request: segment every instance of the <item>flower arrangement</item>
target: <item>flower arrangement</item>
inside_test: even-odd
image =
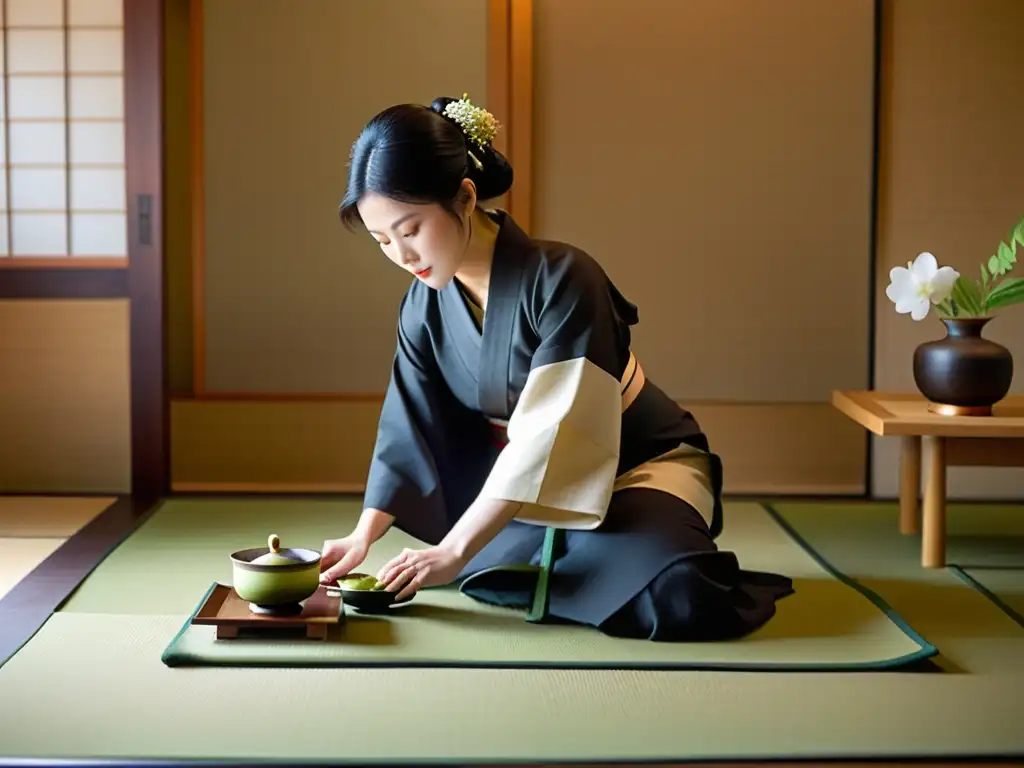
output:
[[[1007,240],[999,243],[995,253],[980,265],[980,279],[969,279],[949,266],[939,267],[935,256],[929,252],[922,252],[906,267],[895,267],[890,272],[890,282],[885,295],[893,302],[898,313],[909,314],[914,321],[923,320],[934,306],[940,318],[986,318],[994,310],[1024,302],[1024,277],[1006,277],[1016,263],[1018,245],[1024,249],[1024,217],[1010,231]]]

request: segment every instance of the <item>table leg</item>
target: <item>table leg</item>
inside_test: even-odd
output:
[[[919,533],[919,500],[921,484],[921,439],[917,436],[902,436],[901,441],[901,449],[900,470],[901,474],[900,495],[900,515],[899,524],[900,532],[905,535]]]
[[[929,450],[928,468],[924,498],[922,548],[922,565],[926,568],[940,568],[945,566],[946,546],[946,443],[944,438],[928,436],[923,439]]]

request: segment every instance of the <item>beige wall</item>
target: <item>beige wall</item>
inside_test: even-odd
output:
[[[832,387],[866,387],[871,319],[875,322],[877,385],[889,389],[913,389],[908,366],[914,346],[938,330],[894,315],[883,294],[887,269],[928,247],[954,264],[973,266],[1021,210],[1021,164],[1014,140],[1020,128],[1020,47],[1014,39],[1024,5],[1014,0],[902,0],[887,3],[880,225],[876,317],[868,315],[872,0],[705,1],[670,4],[648,0],[535,0],[535,232],[577,241],[595,254],[642,309],[637,348],[655,379],[696,411],[727,459],[732,492],[859,492],[864,472],[864,437],[826,404]],[[344,173],[330,164],[343,141],[325,140],[326,173],[309,175],[310,154],[292,156],[293,166],[253,148],[277,123],[257,126],[239,155],[208,164],[208,248],[224,267],[210,296],[209,385],[249,389],[361,391],[379,388],[383,361],[392,347],[395,280],[375,252],[336,229],[333,214]],[[363,480],[378,402],[233,403],[185,401],[174,406],[175,477],[183,486],[280,484],[343,488]],[[169,2],[168,154],[182,161],[168,172],[168,215],[178,222],[168,248],[172,285],[171,379],[182,392],[191,384],[187,176],[187,1]],[[328,120],[306,129],[321,137],[332,119],[350,131],[376,104],[366,92],[395,87],[378,68],[355,75],[356,95],[318,107]],[[994,470],[951,470],[952,495],[1021,494],[1019,473]],[[236,182],[242,157],[254,163],[253,183],[283,211],[276,235],[241,216],[243,204],[265,205]],[[440,89],[483,88],[482,72],[463,66],[442,77],[444,88],[408,86],[401,98],[427,99]],[[880,440],[873,465],[875,494],[895,493],[896,449]],[[238,34],[237,1],[207,0],[208,22]],[[299,61],[323,62],[320,50],[286,56],[290,82],[328,83],[325,73],[299,74]],[[996,322],[990,334],[1023,355],[1017,313]],[[245,75],[258,104],[275,104],[264,84],[257,59]],[[207,117],[218,108],[225,132],[242,116],[211,103],[210,83],[222,82],[230,61],[207,84]],[[259,52],[271,44],[253,24],[266,23],[265,5],[244,23]],[[313,291],[299,318],[273,324],[306,289]],[[355,276],[390,298],[371,305],[352,287]],[[242,275],[256,282],[244,304],[229,294]],[[289,29],[326,11],[312,2]],[[232,306],[256,324],[231,326]],[[259,367],[258,352],[283,371]],[[660,116],[637,137],[636,124]],[[369,317],[351,334],[347,320]],[[359,271],[342,275],[334,259]],[[267,294],[272,277],[282,291]]]
[[[913,259],[921,251],[932,251],[940,261],[973,276],[1024,211],[1024,154],[1020,149],[1024,118],[1024,48],[1020,39],[1024,24],[1024,3],[1019,0],[897,0],[886,3],[883,94],[876,322],[876,384],[879,389],[913,391],[912,354],[918,343],[943,336],[943,327],[933,318],[918,324],[896,313],[884,293],[890,269]],[[951,496],[1024,499],[1024,469],[956,468],[948,471]],[[1016,359],[1015,393],[1024,392],[1024,307],[1013,307],[991,323],[986,335],[1010,348]],[[875,440],[873,493],[891,497],[898,492],[898,443],[894,438]]]
[[[361,491],[374,441],[380,404],[372,401],[210,401],[183,399],[173,403],[171,426],[173,438],[172,475],[177,490],[252,490]],[[833,426],[830,405],[722,405],[699,403],[692,406],[707,431],[716,437],[716,447],[727,465],[726,486],[730,494],[854,494],[863,491],[863,432],[845,421]],[[764,444],[748,439],[752,435],[785,434],[785,450],[763,451]]]
[[[597,257],[642,312],[635,348],[649,375],[677,399],[743,402],[827,403],[832,388],[867,386],[869,321],[865,297],[869,263],[872,154],[873,0],[692,0],[671,4],[649,0],[535,0],[535,235],[576,242]]]
[[[382,108],[404,101],[429,102],[436,96],[471,93],[484,100],[487,80],[487,3],[480,0],[404,0],[400,3],[256,0],[206,0],[205,9],[204,81],[206,230],[205,245],[206,388],[213,391],[308,392],[375,392],[384,390],[394,351],[395,312],[409,277],[388,263],[371,237],[350,235],[339,224],[336,211],[345,189],[348,153],[363,123]]]
[[[79,300],[51,301],[19,300],[0,303],[0,492],[71,492],[126,493],[130,491],[130,430],[128,302],[124,300]]]
[[[870,171],[871,0],[693,1],[536,0],[535,232],[577,241],[603,261],[642,311],[637,347],[655,379],[697,412],[726,458],[732,492],[857,492],[863,473],[863,436],[826,405],[829,388],[866,386],[867,175]],[[343,149],[363,118],[380,104],[485,87],[483,1],[406,3],[400,16],[381,5],[306,1],[287,11],[288,35],[272,0],[207,0],[207,87],[208,151],[219,148],[207,167],[210,384],[224,387],[350,391],[380,390],[383,362],[392,350],[394,301],[401,281],[370,245],[339,230],[333,216],[344,178]],[[1024,70],[1017,30],[1024,28],[1024,4],[1016,0],[888,0],[886,8],[875,354],[878,387],[911,390],[910,359],[915,344],[939,334],[938,326],[897,317],[883,295],[888,269],[927,249],[960,268],[971,271],[1024,209],[1024,163],[1018,150]],[[130,478],[127,305],[124,301],[0,302],[0,490],[125,492]],[[363,480],[378,401],[338,403],[176,403],[173,411],[174,477],[183,485],[348,487]],[[166,174],[171,386],[181,394],[192,390],[188,0],[168,0],[167,7]],[[949,476],[953,496],[1022,497],[1022,471],[953,469]],[[896,446],[876,441],[872,491],[882,496],[896,493]],[[990,334],[1024,359],[1024,319],[1016,308],[992,324]],[[662,119],[631,142],[635,126],[644,104],[656,104]],[[429,30],[463,24],[450,57]],[[393,57],[379,56],[371,30],[384,30]],[[322,99],[297,101],[296,82],[311,87]],[[241,35],[254,44],[241,60],[232,41]],[[366,284],[391,298],[366,304]],[[302,120],[281,122],[282,102]],[[650,74],[672,78],[666,90]]]
[[[872,0],[697,0],[673,4],[616,0],[535,0],[535,235],[574,241],[595,255],[640,309],[635,348],[649,375],[672,396],[692,406],[726,459],[731,490],[857,492],[863,489],[865,441],[826,406],[832,389],[867,387],[869,322],[865,293],[869,272],[874,24]],[[781,454],[803,479],[794,487],[768,454]],[[821,443],[828,444],[834,472],[817,461]]]
[[[696,411],[730,466],[728,481],[733,492],[861,492],[866,439],[827,406],[829,387],[866,385],[867,315],[863,298],[850,296],[836,313],[834,295],[811,289],[778,303],[771,292],[792,285],[794,273],[812,287],[827,280],[866,284],[870,210],[872,27],[871,0],[843,0],[830,12],[797,0],[761,15],[740,4],[585,4],[536,2],[535,232],[578,242],[601,260],[643,311],[637,346],[655,380]],[[406,4],[403,16],[389,16],[388,6],[310,3],[289,12],[270,2],[247,4],[244,19],[232,0],[205,2],[205,256],[206,390],[260,392],[381,392],[393,350],[394,312],[405,279],[381,258],[371,242],[343,233],[332,214],[343,185],[347,145],[367,116],[386,104],[458,92],[486,93],[486,4],[472,0]],[[174,408],[180,430],[179,447],[207,442],[212,424],[228,418],[224,403],[180,404]],[[650,96],[667,108],[665,125],[645,128],[647,142],[620,142],[618,132],[635,124],[628,112],[609,107]],[[335,430],[358,431],[363,420],[338,420],[352,405],[321,406],[324,419],[293,452],[330,442]],[[345,470],[313,470],[314,458],[304,476],[311,484],[361,482],[367,456],[355,448]],[[236,481],[240,468],[274,465],[245,450],[238,439],[221,479]],[[176,477],[181,483],[209,482],[218,475],[176,451]],[[388,28],[402,57],[373,57],[370,30]],[[182,383],[189,368],[183,335],[172,336],[173,381]],[[681,45],[718,74],[710,85],[677,56]],[[435,46],[431,29],[451,29],[453,18],[461,31],[448,46]],[[657,93],[642,72],[664,70],[673,86]],[[636,62],[631,69],[606,53],[610,41]],[[809,366],[807,379],[795,384],[789,372],[794,364]],[[732,56],[736,34],[750,41],[745,56]],[[252,44],[245,54],[224,42],[242,35]],[[621,199],[617,190],[640,181],[642,192]],[[767,457],[762,446],[782,439],[786,449]],[[252,125],[255,104],[275,105]],[[188,282],[184,266],[172,268],[179,288]],[[282,409],[265,405],[268,423],[277,423]],[[826,459],[817,447],[822,439],[836,448]],[[679,267],[683,277],[666,281],[665,270]],[[187,220],[184,194],[179,205],[183,232]],[[824,328],[842,337],[843,355]],[[372,415],[380,405],[372,399],[361,406]],[[318,97],[300,96],[300,81]],[[184,25],[169,31],[186,42]],[[187,153],[187,142],[179,135],[174,146]],[[830,41],[808,49],[805,39]],[[325,102],[322,93],[345,93]],[[303,406],[292,405],[296,424]],[[757,319],[728,323],[728,316]]]

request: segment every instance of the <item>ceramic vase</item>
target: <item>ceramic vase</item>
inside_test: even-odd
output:
[[[992,414],[992,407],[1008,394],[1013,376],[1013,358],[1007,348],[982,336],[982,331],[992,317],[942,319],[948,333],[945,338],[924,343],[916,349],[913,358],[913,372],[916,386],[929,402],[929,411],[945,415],[987,416]]]

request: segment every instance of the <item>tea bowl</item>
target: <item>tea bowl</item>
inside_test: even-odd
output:
[[[321,553],[315,550],[302,548],[280,548],[280,539],[275,533],[268,538],[268,546],[238,550],[230,555],[233,578],[233,587],[240,598],[250,603],[250,610],[259,614],[290,615],[302,612],[301,602],[315,593],[319,586]]]
[[[408,597],[400,601],[396,600],[398,592],[394,591],[388,591],[378,588],[353,588],[348,586],[359,580],[376,581],[370,574],[360,573],[350,573],[340,579],[337,584],[333,584],[328,588],[330,593],[340,593],[344,604],[364,613],[377,613],[384,612],[392,606],[406,603],[413,599],[414,595]]]

